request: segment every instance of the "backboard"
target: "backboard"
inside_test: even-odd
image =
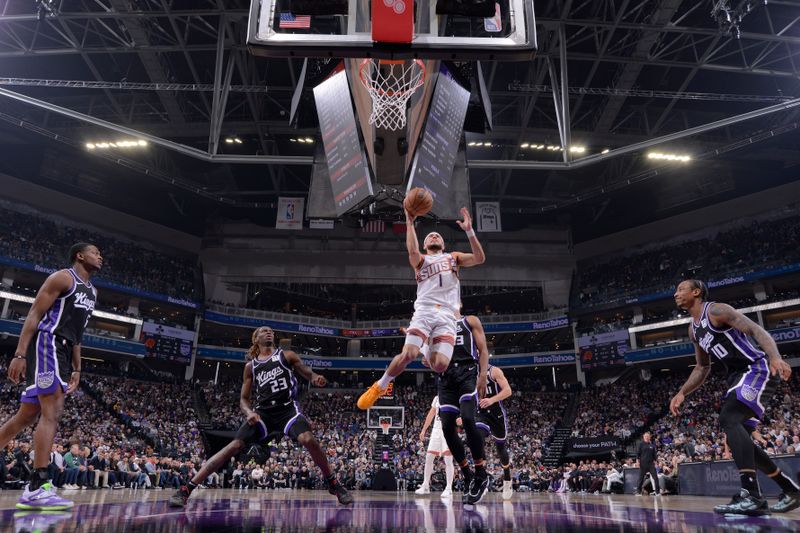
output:
[[[318,2],[307,0],[252,0],[248,31],[248,47],[253,54],[271,57],[328,57],[351,58],[476,60],[526,60],[531,58],[537,48],[533,0],[329,0]],[[408,38],[403,37],[404,32],[391,31],[393,24],[373,23],[373,19],[385,20],[401,13],[409,19]]]
[[[387,418],[391,419],[390,429],[402,429],[404,426],[404,407],[396,406],[375,406],[377,407],[372,407],[367,410],[367,428],[372,429],[381,429],[380,421]]]

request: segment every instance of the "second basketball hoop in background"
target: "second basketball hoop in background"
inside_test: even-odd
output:
[[[383,60],[363,59],[358,73],[362,83],[367,90],[372,100],[372,111],[368,122],[376,127],[396,131],[405,127],[407,118],[407,103],[416,90],[424,84],[426,72],[425,64],[419,60]]]

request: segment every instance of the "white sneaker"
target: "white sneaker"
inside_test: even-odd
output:
[[[442,493],[440,496],[441,499],[447,499],[452,498],[453,495],[451,487],[447,487]]]
[[[423,495],[430,494],[430,489],[428,485],[427,485],[422,484],[415,492],[415,494],[419,495]]]
[[[503,480],[502,499],[505,500],[509,500],[513,497],[513,493],[512,480],[504,481]]]

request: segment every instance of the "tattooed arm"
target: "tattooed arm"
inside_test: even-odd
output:
[[[710,306],[708,312],[711,323],[715,328],[722,328],[731,327],[753,338],[768,355],[771,375],[779,374],[782,380],[786,381],[790,378],[792,369],[783,359],[772,336],[765,330],[746,316],[727,304],[715,303]]]

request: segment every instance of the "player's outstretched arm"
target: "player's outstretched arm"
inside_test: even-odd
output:
[[[29,311],[21,331],[14,357],[8,368],[8,379],[17,385],[25,375],[26,365],[26,356],[29,345],[35,334],[39,322],[44,315],[52,306],[60,295],[71,289],[73,280],[70,274],[65,270],[61,270],[50,275],[45,281],[39,290]]]
[[[247,418],[247,423],[252,426],[260,421],[260,417],[252,408],[251,399],[251,394],[253,379],[252,361],[248,361],[244,367],[243,380],[240,395],[240,407]]]
[[[436,414],[436,409],[431,406],[421,429],[420,436],[420,441],[424,441],[427,431],[433,421]]]
[[[291,369],[313,385],[319,387],[323,387],[328,383],[324,376],[313,372],[311,368],[304,364],[299,356],[293,351],[288,350],[283,353]]]
[[[472,227],[472,220],[468,210],[462,207],[461,214],[464,220],[456,222],[461,229],[466,233],[469,239],[471,249],[471,253],[453,252],[459,266],[464,267],[469,267],[479,265],[484,263],[486,258],[482,247]]]
[[[489,353],[484,330],[480,321],[476,316],[471,315],[467,317],[467,321],[472,331],[473,336],[479,355],[479,373],[477,381],[477,385],[479,401],[485,397],[486,391]]]
[[[720,303],[715,303],[710,306],[708,311],[713,327],[731,327],[753,338],[767,354],[769,358],[769,364],[772,375],[779,374],[784,381],[789,379],[792,371],[790,366],[783,359],[772,336],[759,325],[729,305]]]
[[[421,265],[423,258],[421,253],[418,239],[414,225],[415,216],[412,215],[405,209],[406,223],[406,243],[409,261],[410,266],[416,271]]]
[[[711,364],[709,356],[699,345],[694,338],[690,324],[689,329],[689,336],[695,348],[696,365],[684,384],[676,395],[672,399],[670,403],[670,410],[672,414],[677,416],[679,414],[680,406],[683,402],[686,395],[690,394],[702,386],[710,372]]]
[[[483,398],[480,402],[480,407],[484,409],[494,404],[504,400],[512,396],[513,391],[504,373],[500,368],[493,366],[491,370],[491,377],[499,385],[499,391],[495,396]]]

